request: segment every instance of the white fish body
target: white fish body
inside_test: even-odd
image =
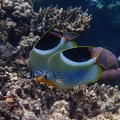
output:
[[[92,82],[100,78],[102,72],[101,67],[98,66],[100,65],[95,64],[96,60],[96,57],[91,59],[84,62],[76,62],[67,58],[63,53],[64,52],[58,52],[49,59],[47,63],[47,79],[48,79],[58,86],[58,88],[65,89],[69,89],[79,85]]]

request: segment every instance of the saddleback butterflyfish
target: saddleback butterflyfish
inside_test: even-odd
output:
[[[94,53],[92,49],[93,48],[87,47],[74,47],[76,48],[71,48],[66,50],[60,51],[51,56],[48,60],[47,63],[46,75],[38,77],[37,80],[39,82],[43,82],[56,88],[66,89],[70,89],[76,86],[79,86],[83,84],[94,82],[98,80],[102,74],[102,70],[99,63],[98,62],[99,56],[102,51],[97,55],[94,58]]]
[[[38,77],[46,74],[47,70],[46,71],[47,63],[48,59],[57,52],[61,50],[62,50],[75,47],[77,44],[72,40],[78,39],[80,35],[80,34],[72,32],[68,32],[65,30],[64,29],[62,34],[51,30],[53,28],[50,28],[41,38],[34,46],[30,53],[29,58],[29,62],[31,69],[36,77]]]

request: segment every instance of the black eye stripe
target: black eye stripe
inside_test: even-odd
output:
[[[47,75],[48,74],[44,75],[44,78],[47,79]]]

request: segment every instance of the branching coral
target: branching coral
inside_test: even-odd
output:
[[[89,24],[91,19],[91,15],[88,15],[87,10],[84,12],[82,12],[81,7],[77,8],[78,7],[74,8],[70,8],[66,10],[63,10],[63,8],[59,9],[58,10],[58,6],[54,7],[50,6],[51,7],[44,8],[40,8],[39,12],[38,21],[40,22],[39,27],[42,28],[48,27],[48,29],[51,25],[56,25],[56,29],[59,31],[61,31],[63,27],[63,24],[65,28],[70,31],[82,32],[89,28]]]

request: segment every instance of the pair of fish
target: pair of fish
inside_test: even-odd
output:
[[[94,47],[84,46],[77,46],[77,45],[73,40],[79,39],[80,36],[81,35],[73,32],[68,32],[64,30],[63,35],[59,33],[51,31],[51,29],[49,29],[43,36],[34,46],[29,56],[29,62],[31,69],[36,77],[38,82],[43,82],[47,84],[56,88],[65,89],[70,89],[76,86],[78,86],[84,84],[93,82],[98,80],[102,74],[102,70],[101,66],[105,66],[106,68],[106,63],[102,60],[100,56],[102,52],[104,49],[97,55],[95,55],[93,48]]]

